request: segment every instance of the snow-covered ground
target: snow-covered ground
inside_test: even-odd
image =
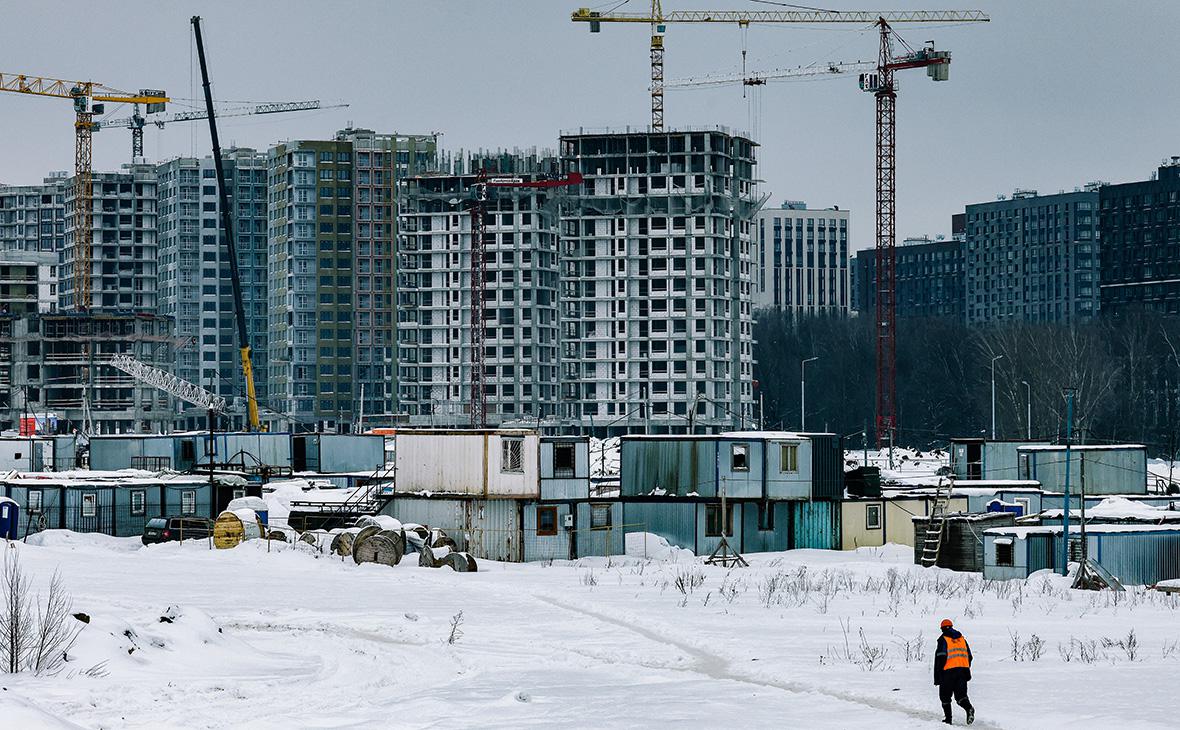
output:
[[[56,677],[8,676],[0,693],[0,726],[113,728],[296,727],[301,728],[554,726],[610,728],[737,725],[798,728],[935,727],[940,714],[929,667],[939,620],[949,616],[964,631],[976,655],[971,693],[983,728],[1174,727],[1166,681],[1180,665],[1179,596],[1138,590],[1119,595],[1067,591],[1055,577],[1038,575],[1026,582],[984,583],[978,576],[914,567],[910,550],[892,547],[847,552],[804,551],[750,556],[751,568],[726,570],[670,550],[664,563],[624,558],[518,565],[483,562],[473,575],[417,567],[412,555],[394,568],[316,556],[299,548],[256,541],[222,552],[194,542],[141,547],[136,540],[51,532],[9,547],[41,587],[59,569],[78,610],[90,615],[67,669]],[[456,640],[449,643],[454,618],[462,613]],[[1020,643],[1021,661],[1012,660],[1012,643]]]

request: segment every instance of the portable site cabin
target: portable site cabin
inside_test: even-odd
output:
[[[623,437],[621,441],[621,496],[687,496],[720,497],[723,489],[726,497],[772,500],[837,500],[843,497],[843,454],[839,437],[832,434],[799,434],[783,432],[731,432],[717,435],[639,435]]]
[[[1071,493],[1091,495],[1144,495],[1147,490],[1147,466],[1146,447],[1142,445],[1075,445],[1070,448],[1069,468]],[[1045,492],[1063,492],[1065,487],[1066,459],[1066,446],[1056,445],[1025,445],[1018,448],[1020,479],[1039,481]]]
[[[99,532],[115,536],[140,536],[147,521],[154,517],[173,515],[210,516],[211,490],[207,481],[179,476],[160,478],[135,477],[115,478],[101,476],[58,478],[51,474],[37,475],[29,474],[5,480],[4,491],[20,506],[21,518],[18,530],[21,536],[45,529],[67,529],[79,532]]]
[[[450,430],[440,429],[399,429],[393,435],[396,458],[396,481],[395,490],[396,494],[438,493],[471,497],[533,499],[539,498],[540,474],[540,437],[535,431],[519,429]]]
[[[46,466],[52,467],[53,444],[44,439],[33,437],[0,437],[0,471],[12,471],[39,472],[45,470]]]
[[[991,440],[980,438],[951,438],[950,463],[952,473],[960,480],[1008,480],[1021,478],[1018,461],[1018,451],[1021,446],[1047,444],[1043,441],[1013,440],[1009,441]]]
[[[1039,482],[1032,480],[1006,479],[1002,480],[956,480],[953,487],[955,495],[966,497],[968,502],[967,512],[978,513],[988,511],[988,505],[996,500],[1008,504],[1020,505],[1023,515],[1034,514],[1042,509],[1042,502],[1044,495]]]
[[[1180,525],[1086,525],[1086,539],[1088,555],[1125,585],[1150,585],[1162,580],[1180,578]],[[992,580],[1023,579],[1040,570],[1059,569],[1062,529],[1059,525],[1033,527],[1003,527],[984,530],[984,578]],[[1081,531],[1071,527],[1069,557],[1071,563],[1081,559]]]
[[[94,435],[90,442],[90,467],[95,470],[115,470],[133,468],[153,471],[172,470],[181,472],[208,467],[211,460],[216,465],[238,465],[248,473],[289,472],[291,468],[291,435],[286,433],[257,432],[245,433],[215,433],[211,443],[208,432],[194,432],[157,435],[140,434]]]
[[[590,484],[590,457],[589,438],[584,436],[541,436],[540,441],[540,499],[546,501],[553,500],[588,499]]]
[[[295,472],[313,472],[325,474],[359,472],[371,474],[385,467],[385,437],[380,435],[315,433],[291,435],[291,466]]]
[[[848,498],[841,503],[841,546],[845,551],[863,547],[879,547],[889,543],[914,546],[913,517],[929,515],[936,500],[935,491],[927,487],[909,490],[885,490],[879,498]],[[948,511],[962,512],[968,510],[968,497],[956,494],[950,498]]]
[[[1007,512],[957,513],[947,515],[936,565],[951,570],[971,572],[982,572],[984,567],[984,548],[983,533],[986,528],[1011,526],[1015,524],[1015,515]],[[921,565],[923,554],[922,546],[928,531],[930,518],[914,516],[912,520],[912,534],[915,546],[914,563]]]

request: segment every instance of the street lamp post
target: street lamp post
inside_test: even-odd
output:
[[[801,413],[800,428],[801,432],[806,432],[805,421],[806,414],[805,399],[806,395],[805,380],[805,367],[807,363],[819,360],[818,356],[814,356],[801,361],[801,378],[800,382],[801,394]]]
[[[1026,439],[1031,442],[1031,435],[1032,431],[1031,426],[1031,387],[1028,381],[1022,379],[1022,383],[1026,388]]]
[[[994,442],[997,438],[996,431],[996,397],[995,374],[995,363],[1005,356],[1001,354],[993,357],[991,361],[991,438]]]

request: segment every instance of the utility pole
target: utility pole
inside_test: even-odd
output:
[[[995,373],[995,363],[1005,356],[1001,354],[993,357],[991,361],[991,438],[993,442],[997,439],[996,417],[996,396]]]
[[[818,356],[814,356],[801,361],[801,376],[800,380],[801,402],[801,409],[800,432],[806,432],[805,420],[806,416],[806,412],[805,399],[806,395],[805,380],[805,367],[807,363],[819,360]]]
[[[211,492],[211,497],[215,498],[214,458],[215,450],[215,428],[216,410],[211,402],[208,411],[209,447],[208,446],[209,469],[209,481]],[[212,374],[210,376],[210,392],[213,392],[216,384]]]
[[[1063,510],[1063,525],[1061,555],[1062,562],[1061,571],[1062,576],[1068,576],[1069,536],[1070,510],[1071,506],[1070,497],[1070,464],[1072,456],[1073,420],[1076,389],[1071,387],[1063,389],[1067,400],[1067,420],[1066,443],[1065,472]]]

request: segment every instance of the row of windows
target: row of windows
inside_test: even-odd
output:
[[[84,492],[79,507],[81,517],[96,517],[98,510],[98,494],[94,492]],[[131,490],[130,495],[130,515],[141,516],[146,515],[146,490]],[[30,515],[40,515],[44,512],[43,491],[39,489],[30,489],[27,494],[27,510]],[[196,490],[183,490],[181,494],[181,514],[188,515],[195,513],[196,505]]]

